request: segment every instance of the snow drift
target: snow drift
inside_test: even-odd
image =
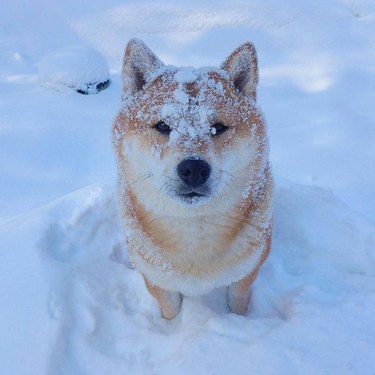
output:
[[[162,319],[156,303],[147,292],[140,274],[131,268],[123,242],[113,186],[91,186],[65,197],[21,220],[1,226],[1,238],[21,239],[6,255],[12,278],[1,274],[1,285],[13,295],[8,304],[2,303],[4,313],[18,317],[1,328],[8,338],[5,347],[9,354],[9,344],[17,347],[17,358],[32,358],[31,366],[11,355],[3,358],[1,373],[34,374],[116,374],[121,373],[144,374],[166,374],[177,370],[181,374],[218,374],[259,372],[269,374],[296,373],[352,373],[371,374],[375,347],[375,327],[370,323],[375,312],[374,255],[375,234],[373,226],[356,214],[327,190],[279,181],[276,191],[275,224],[273,249],[253,287],[253,296],[249,316],[243,317],[228,313],[222,288],[200,298],[185,298],[180,314],[171,322]],[[35,289],[31,311],[24,311],[25,299]],[[32,319],[32,332],[24,331],[28,319]],[[19,280],[15,286],[9,282],[14,279]]]

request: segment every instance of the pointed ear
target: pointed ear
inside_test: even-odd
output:
[[[256,100],[256,88],[258,81],[258,67],[256,51],[254,45],[248,42],[238,48],[222,63],[221,68],[229,73],[229,76],[236,88],[242,93],[247,96],[249,96]]]
[[[138,39],[131,39],[128,43],[125,51],[122,75],[123,73],[123,97],[133,94],[142,89],[145,84],[149,81],[151,74],[160,68],[164,65],[158,58],[144,43],[144,42]]]

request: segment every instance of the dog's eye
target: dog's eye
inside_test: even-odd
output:
[[[228,128],[227,126],[220,122],[216,123],[211,126],[211,134],[214,136],[224,133]]]
[[[162,121],[159,121],[154,127],[159,133],[168,135],[171,131],[171,128],[166,124]]]

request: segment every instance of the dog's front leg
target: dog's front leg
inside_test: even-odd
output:
[[[231,312],[240,315],[246,315],[248,306],[250,299],[250,287],[257,275],[259,269],[257,269],[244,278],[236,282],[231,284],[228,288],[228,302],[229,308]]]
[[[231,312],[241,315],[246,315],[251,293],[250,288],[257,276],[260,268],[266,259],[270,251],[271,247],[271,229],[266,237],[263,252],[259,263],[255,269],[252,272],[242,279],[238,281],[231,284],[228,288],[228,304]]]
[[[157,301],[161,310],[162,314],[164,318],[170,320],[174,318],[178,313],[180,309],[182,301],[181,293],[177,292],[171,292],[163,289],[157,286],[151,284],[143,274],[144,281],[147,288],[149,292]]]

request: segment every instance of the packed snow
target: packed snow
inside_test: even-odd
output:
[[[1,31],[0,70],[0,284],[0,375],[201,374],[375,374],[375,175],[373,171],[375,152],[374,99],[375,73],[375,2],[363,0],[340,0],[307,2],[283,1],[244,1],[136,2],[112,0],[106,1],[0,1]],[[116,200],[116,168],[111,140],[111,126],[121,101],[121,69],[124,47],[132,37],[142,38],[166,64],[200,67],[217,66],[237,47],[249,39],[256,45],[259,61],[259,89],[257,98],[268,124],[272,166],[276,181],[273,249],[254,284],[249,314],[245,317],[228,313],[223,288],[201,297],[185,297],[180,314],[172,321],[162,320],[157,304],[148,293],[139,274],[131,268],[124,243]],[[40,82],[40,67],[46,56],[78,47],[97,51],[109,67],[111,86],[95,95],[80,95],[72,90],[57,90]],[[187,72],[180,80],[189,79]]]

